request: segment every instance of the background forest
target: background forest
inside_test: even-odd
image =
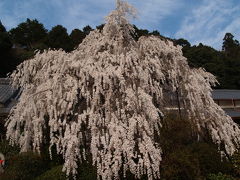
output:
[[[34,20],[27,19],[25,22],[19,24],[16,28],[6,31],[4,26],[0,21],[0,77],[6,77],[7,74],[17,68],[15,67],[25,60],[33,57],[36,50],[53,49],[62,49],[68,52],[74,50],[90,32],[94,29],[87,25],[82,30],[78,29],[74,29],[69,35],[67,29],[61,25],[54,26],[50,31],[45,28],[43,24],[34,19]],[[232,89],[240,89],[240,80],[239,76],[240,72],[240,45],[238,40],[234,39],[234,37],[231,33],[227,32],[223,38],[222,50],[217,50],[211,47],[201,44],[192,46],[186,39],[168,39],[173,41],[177,44],[183,46],[183,54],[188,60],[190,66],[195,67],[202,67],[216,76],[220,84],[217,88]],[[155,35],[164,38],[158,31],[149,32],[147,29],[140,29],[134,26],[136,32],[133,36],[137,39],[141,36]],[[103,29],[104,24],[95,27],[98,29]]]

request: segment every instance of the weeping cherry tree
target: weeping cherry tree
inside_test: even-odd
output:
[[[40,153],[43,145],[48,141],[50,155],[53,146],[56,147],[57,153],[62,155],[65,162],[63,168],[67,175],[76,176],[79,162],[86,160],[86,156],[90,153],[93,165],[97,167],[97,175],[104,180],[119,179],[121,173],[125,177],[128,170],[138,178],[147,173],[149,180],[160,178],[160,165],[162,157],[161,145],[157,143],[156,138],[161,139],[160,129],[166,107],[164,99],[168,97],[168,93],[178,93],[182,98],[182,107],[189,122],[195,126],[195,131],[200,136],[207,130],[216,144],[224,144],[226,153],[232,155],[239,145],[240,132],[239,128],[233,121],[213,100],[211,96],[211,87],[217,82],[214,76],[203,69],[191,69],[182,53],[180,46],[175,46],[172,42],[156,36],[147,36],[141,37],[137,41],[133,39],[134,29],[128,20],[130,16],[135,16],[135,9],[124,1],[117,0],[117,8],[106,17],[106,24],[102,30],[95,29],[87,36],[77,49],[69,53],[59,50],[49,50],[42,53],[37,53],[34,58],[23,62],[10,76],[14,87],[21,87],[22,92],[17,105],[12,109],[7,121],[7,136],[11,144],[16,144],[20,146],[22,152],[32,150]]]

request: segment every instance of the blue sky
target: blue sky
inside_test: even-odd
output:
[[[173,38],[184,38],[188,40],[193,44],[203,43],[221,50],[222,40],[226,32],[230,32],[234,35],[236,39],[240,40],[240,0],[128,0],[128,2],[136,7],[138,11],[138,18],[132,21],[135,24],[139,27],[150,30],[157,30],[163,35]],[[0,19],[5,26],[9,29],[16,27],[19,23],[24,21],[28,18],[33,19],[37,19],[44,24],[47,29],[59,24],[65,26],[68,30],[68,32],[75,28],[81,29],[88,24],[94,27],[104,22],[104,18],[115,6],[115,0],[31,0],[0,0]]]

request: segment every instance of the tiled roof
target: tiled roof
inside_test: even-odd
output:
[[[0,102],[1,104],[5,104],[8,100],[10,100],[13,95],[14,95],[17,90],[11,87],[10,82],[10,80],[5,78],[0,78]]]
[[[217,99],[215,100],[220,99],[240,99],[240,90],[232,90],[220,89],[216,89],[218,90],[213,90],[212,95],[213,99]]]
[[[10,84],[10,79],[4,78],[0,78],[0,111],[0,116],[5,114],[5,115],[9,113],[12,107],[15,105],[16,101],[20,94],[20,91],[16,89],[13,88]]]
[[[0,108],[0,116],[9,114],[10,111],[12,107],[9,107],[5,108]]]
[[[240,111],[238,110],[231,109],[231,110],[226,109],[224,110],[230,117],[234,118],[238,117],[239,119],[240,115]]]

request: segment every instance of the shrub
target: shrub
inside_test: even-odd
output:
[[[6,167],[5,171],[1,176],[1,180],[30,180],[44,172],[48,167],[47,162],[42,159],[40,155],[30,152],[26,153],[24,153],[18,154],[14,156],[10,157]]]
[[[3,153],[6,159],[6,161],[12,156],[13,156],[19,153],[19,147],[15,146],[13,146],[9,145],[9,142],[5,140],[1,141],[0,142],[0,152]]]
[[[66,175],[63,171],[62,173],[62,167],[64,166],[60,165],[55,167],[54,167],[47,171],[42,174],[35,179],[36,180],[64,180],[66,179]]]
[[[35,179],[33,180],[63,180],[67,179],[66,174],[63,172],[62,171],[63,166],[61,165],[57,166],[56,166],[45,172],[39,176]],[[86,162],[85,162],[79,166],[78,171],[77,180],[93,180],[97,179],[97,177],[96,168],[94,167],[90,164]],[[69,179],[74,179],[70,177]]]
[[[209,174],[209,177],[208,175],[207,180],[236,180],[232,177],[227,175],[221,174],[223,173],[220,173],[216,174]]]
[[[230,161],[222,160],[216,146],[207,137],[204,142],[202,141],[197,141],[196,137],[191,130],[190,124],[185,121],[175,117],[167,117],[168,119],[161,129],[162,137],[161,141],[159,140],[163,148],[163,160],[161,166],[161,179],[166,180],[200,180],[204,179],[211,180],[235,180],[232,176],[228,176],[224,174],[232,174],[240,175],[240,154],[236,153],[232,159],[233,165]],[[53,145],[52,152],[53,161],[49,159],[48,148],[43,149],[43,152],[42,156],[32,153],[25,153],[19,154],[19,148],[9,146],[8,141],[2,141],[0,144],[0,151],[6,155],[7,165],[5,173],[1,176],[1,180],[11,180],[24,179],[28,180],[32,179],[37,180],[61,180],[66,179],[66,174],[62,170],[62,165],[64,162],[61,155],[57,155],[55,147]],[[83,164],[79,164],[77,179],[82,180],[82,179],[87,180],[97,179],[96,168],[91,165],[91,162],[83,162]],[[135,180],[134,175],[128,172],[125,179],[130,180]],[[144,175],[141,179],[142,180],[148,179]],[[90,161],[91,157],[86,158]],[[123,177],[121,173],[119,177]]]
[[[237,176],[240,176],[240,152],[238,152],[233,155],[231,161],[232,159],[233,168],[234,166],[234,171]]]
[[[92,180],[97,179],[97,171],[95,167],[90,164],[92,163],[84,162],[83,163],[79,165],[78,172],[78,179],[80,180],[84,179],[85,180]]]
[[[162,146],[163,154],[163,159],[161,169],[162,178],[169,180],[187,180],[191,179],[198,180],[206,179],[209,174],[215,174],[221,172],[225,174],[233,174],[233,167],[230,161],[221,158],[221,156],[216,146],[212,143],[210,138],[206,135],[203,139],[198,140],[196,135],[193,133],[191,125],[183,119],[174,117],[171,115],[165,118],[168,118],[163,122],[163,126],[161,130],[162,136],[160,142]]]
[[[188,150],[190,149],[184,148],[180,149],[178,149],[175,151],[171,153],[166,156],[164,156],[164,161],[163,159],[161,170],[162,168],[162,177],[168,180],[184,180],[195,179],[195,180],[199,178],[201,174],[200,170],[199,163],[198,159],[194,156],[195,155]]]
[[[233,166],[230,161],[223,157],[221,159],[221,156],[216,146],[210,142],[206,143],[207,142],[197,142],[199,143],[194,143],[188,146],[191,152],[198,160],[201,173],[204,176],[206,176],[211,173],[215,174],[221,172],[225,174],[233,174]]]

